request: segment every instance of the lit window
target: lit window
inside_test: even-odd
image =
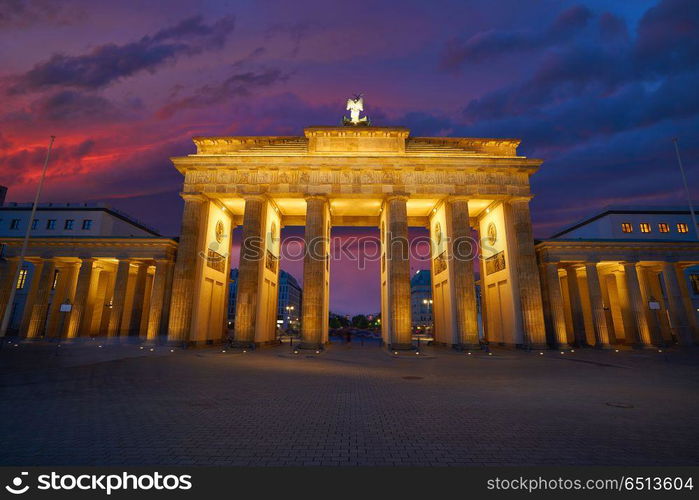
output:
[[[626,233],[630,233],[633,231],[632,224],[630,223],[623,223],[621,224],[622,232]]]
[[[72,230],[74,225],[74,220],[72,219],[68,219],[65,221],[64,228],[66,230]]]
[[[54,276],[51,289],[54,290],[56,289],[58,281],[59,271],[60,270],[55,270],[54,272]]]
[[[28,271],[26,268],[22,268],[20,271],[18,278],[16,289],[20,290],[24,288],[26,281]]]
[[[51,230],[55,229],[56,221],[55,219],[48,219],[47,222],[46,229]]]
[[[84,219],[82,223],[82,229],[85,230],[89,230],[91,229],[92,221],[91,219]]]
[[[679,233],[689,233],[688,226],[686,223],[677,223],[677,229]]]
[[[11,223],[10,224],[10,229],[14,230],[18,230],[20,225],[20,219],[12,219]]]
[[[667,233],[671,230],[669,230],[669,225],[666,223],[659,223],[658,226],[659,231],[662,233]]]
[[[31,228],[32,230],[36,230],[38,227],[39,220],[38,219],[34,219],[32,222]]]
[[[650,233],[651,231],[651,227],[649,223],[640,223],[640,231],[643,233]]]

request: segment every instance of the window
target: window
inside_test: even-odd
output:
[[[54,290],[56,289],[58,281],[59,272],[60,271],[56,269],[54,272],[54,276],[51,289]]]
[[[92,220],[90,219],[84,219],[82,222],[82,229],[85,230],[90,230],[92,225]]]
[[[48,219],[47,222],[46,228],[47,230],[51,230],[55,229],[56,221],[55,219]]]
[[[10,229],[14,230],[18,230],[20,225],[20,219],[12,219],[11,223],[10,224]]]
[[[688,233],[688,225],[685,223],[677,223],[677,229],[679,233]]]
[[[72,219],[68,219],[65,221],[64,228],[66,230],[72,230],[74,225],[74,220]]]
[[[38,219],[34,219],[32,222],[31,228],[32,230],[36,230],[38,227],[39,220]]]
[[[662,233],[667,233],[671,230],[669,230],[669,225],[666,223],[659,223],[658,226],[659,231]]]
[[[650,233],[651,231],[651,227],[649,223],[640,223],[640,231],[643,233]]]
[[[630,233],[633,231],[632,224],[630,223],[623,223],[621,224],[622,232],[626,233]]]
[[[21,268],[20,271],[16,287],[17,290],[23,289],[25,285],[28,272],[29,271],[25,268]]]

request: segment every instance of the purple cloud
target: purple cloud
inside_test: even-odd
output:
[[[184,20],[176,25],[159,31],[154,36],[144,36],[140,40],[122,45],[112,44],[100,45],[87,54],[76,56],[55,54],[47,61],[37,64],[25,74],[15,77],[8,93],[13,94],[42,90],[54,87],[71,87],[85,89],[99,89],[110,85],[122,79],[144,71],[153,71],[167,62],[171,62],[182,56],[197,54],[205,50],[222,47],[234,26],[234,18],[230,16],[223,17],[211,25],[205,25],[201,16],[196,16]]]

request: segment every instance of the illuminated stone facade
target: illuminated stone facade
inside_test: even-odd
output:
[[[571,346],[594,346],[602,348],[625,346],[648,348],[672,344],[691,345],[699,343],[699,309],[693,301],[695,295],[688,279],[699,262],[699,242],[688,211],[680,207],[617,207],[605,210],[558,233],[551,238],[537,243],[536,248],[542,279],[542,287],[550,344],[563,348]]]
[[[4,258],[0,263],[0,311],[5,311],[12,285],[17,287],[13,306],[10,310],[9,332],[22,338],[68,338],[104,336],[113,338],[132,337],[153,341],[167,330],[171,278],[177,245],[173,239],[163,237],[118,211],[100,205],[74,204],[47,204],[39,206],[34,220],[25,260],[17,283],[12,283],[19,261],[23,237],[31,210],[31,204],[9,204],[0,208],[2,223],[0,234]],[[60,305],[70,305],[70,310],[62,311]]]
[[[318,349],[328,342],[329,238],[331,226],[372,226],[381,228],[381,280],[383,341],[393,349],[411,349],[410,273],[406,240],[409,226],[429,227],[432,243],[432,277],[436,342],[450,346],[471,347],[478,343],[477,305],[474,290],[474,266],[479,251],[466,252],[473,235],[488,236],[488,245],[483,245],[482,280],[487,336],[505,344],[542,346],[546,338],[538,267],[536,262],[528,203],[531,197],[529,179],[543,161],[517,155],[518,139],[435,138],[410,137],[408,129],[397,127],[347,127],[307,127],[304,137],[195,137],[197,153],[171,159],[184,178],[182,195],[185,201],[182,236],[175,266],[169,336],[172,341],[200,342],[221,340],[225,335],[226,278],[231,265],[227,252],[233,228],[243,225],[236,306],[235,342],[242,346],[274,342],[279,269],[279,230],[286,225],[305,226],[306,251],[301,322],[302,347]]]

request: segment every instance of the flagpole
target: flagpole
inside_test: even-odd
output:
[[[683,182],[692,219],[695,233],[699,235],[699,227],[697,221],[696,214],[693,205],[690,192],[689,190],[685,173],[680,155],[677,138],[673,138],[673,142],[675,147],[676,154]],[[699,239],[699,236],[696,238]]]
[[[14,274],[14,277],[11,283],[10,292],[3,316],[2,322],[0,326],[0,348],[5,338],[9,323],[19,277],[26,254],[32,225],[41,193],[53,144],[56,136],[51,135],[39,183],[32,208],[31,214],[27,222],[27,225],[17,267]],[[38,277],[33,278],[38,280]]]

